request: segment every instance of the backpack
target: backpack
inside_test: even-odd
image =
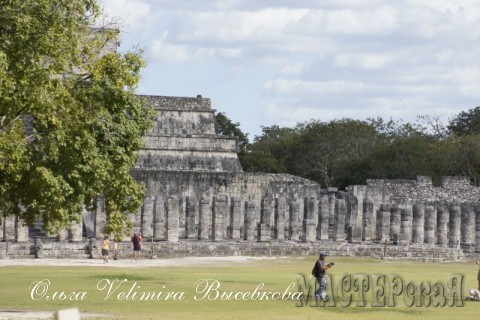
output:
[[[312,270],[312,273],[311,273],[314,277],[318,277],[319,275],[319,268],[317,267],[318,263],[316,262]]]
[[[132,242],[135,246],[138,245],[139,241],[138,242],[138,237],[137,236],[133,236],[132,238]]]

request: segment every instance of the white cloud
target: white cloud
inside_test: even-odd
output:
[[[133,0],[102,0],[104,11],[108,18],[115,19],[113,20],[119,19],[120,27],[130,30],[138,31],[145,27],[146,19],[151,15],[150,8],[149,4],[145,1]]]
[[[359,53],[361,54],[340,54],[334,57],[334,62],[336,66],[340,67],[349,68],[372,69],[377,69],[386,66],[388,62],[393,58],[385,54]]]
[[[280,73],[285,76],[295,76],[301,74],[304,70],[305,67],[303,63],[296,61],[298,62],[291,63],[287,65],[286,65],[280,69]]]
[[[405,116],[413,117],[438,110],[454,112],[478,105],[479,97],[480,69],[478,65],[480,32],[480,7],[477,0],[329,0],[321,1],[299,0],[201,0],[102,0],[111,14],[122,18],[129,27],[127,36],[141,35],[150,65],[158,70],[166,69],[176,75],[154,71],[143,88],[154,88],[157,80],[153,75],[163,75],[161,91],[165,93],[171,90],[187,96],[199,89],[197,78],[202,78],[202,88],[213,100],[220,99],[224,105],[216,108],[241,108],[247,115],[242,119],[232,119],[258,129],[262,122],[276,121],[280,124],[307,120],[316,116],[336,118],[346,117]],[[200,76],[190,74],[193,66],[208,71]],[[176,83],[164,79],[173,77]]]
[[[316,95],[337,94],[344,94],[359,93],[366,90],[366,85],[361,82],[350,82],[342,80],[322,81],[307,81],[295,79],[276,79],[274,80],[270,80],[265,83],[264,87],[268,93],[272,94],[289,95],[293,95],[312,94]]]

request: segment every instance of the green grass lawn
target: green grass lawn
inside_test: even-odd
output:
[[[337,289],[341,284],[340,280],[344,274],[373,276],[379,274],[399,274],[406,283],[410,282],[418,287],[421,282],[446,283],[453,274],[464,275],[463,293],[467,296],[467,289],[477,287],[475,263],[433,263],[398,261],[388,261],[358,258],[328,257],[337,264],[329,272],[334,278],[336,307],[297,307],[293,300],[265,300],[253,299],[223,301],[219,297],[215,299],[215,290],[204,299],[207,281],[197,282],[201,279],[207,280],[210,286],[216,279],[220,285],[219,292],[232,292],[240,299],[243,293],[253,293],[260,284],[264,283],[263,291],[284,293],[291,283],[296,283],[297,273],[309,274],[317,257],[283,257],[275,260],[262,260],[243,263],[231,263],[218,266],[159,267],[117,268],[107,266],[91,267],[0,267],[0,309],[21,310],[55,310],[77,306],[81,311],[108,314],[107,319],[250,319],[317,319],[324,316],[331,320],[354,316],[354,320],[367,319],[469,319],[480,314],[480,302],[466,301],[463,307],[405,307],[403,294],[399,296],[395,307],[372,307],[374,291],[382,287],[371,285],[365,293],[366,307],[355,307],[360,299],[358,293],[353,292],[353,300],[349,307],[341,307],[347,301],[338,295]],[[160,300],[142,301],[138,299],[142,292],[164,292]],[[48,278],[50,287],[38,285],[32,299],[32,284]],[[106,280],[120,280],[111,286],[111,294],[107,298],[109,286]],[[77,293],[77,301],[69,301],[72,292]],[[65,292],[66,300],[59,300],[60,292]],[[168,299],[164,299],[166,292],[175,292]],[[127,282],[115,288],[124,278]],[[137,300],[131,300],[135,291]],[[56,291],[58,296],[51,299]],[[83,297],[79,292],[87,292]],[[291,292],[297,292],[295,287]]]

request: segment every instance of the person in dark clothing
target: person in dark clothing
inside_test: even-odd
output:
[[[135,260],[140,259],[141,245],[141,235],[136,233],[135,232],[131,240],[131,241],[133,245],[134,257]]]
[[[326,260],[327,254],[321,251],[319,258],[316,262],[312,271],[312,275],[316,277],[319,284],[319,288],[315,292],[315,299],[321,299],[325,302],[327,299],[326,292],[327,284],[326,275],[327,269],[330,269],[335,263],[326,264]]]

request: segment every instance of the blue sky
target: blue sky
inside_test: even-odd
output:
[[[480,7],[477,0],[406,0],[402,1],[352,0],[327,0],[323,1],[287,0],[101,0],[108,18],[114,18],[120,25],[122,41],[120,50],[125,51],[137,45],[143,49],[148,65],[143,71],[138,93],[144,94],[194,97],[199,94],[212,100],[212,108],[225,113],[232,121],[241,123],[241,129],[251,138],[261,133],[261,126],[293,126],[297,123],[315,119],[326,121],[348,117],[363,120],[369,117],[410,121],[415,121],[418,115],[438,116],[445,122],[457,113],[480,105]]]

